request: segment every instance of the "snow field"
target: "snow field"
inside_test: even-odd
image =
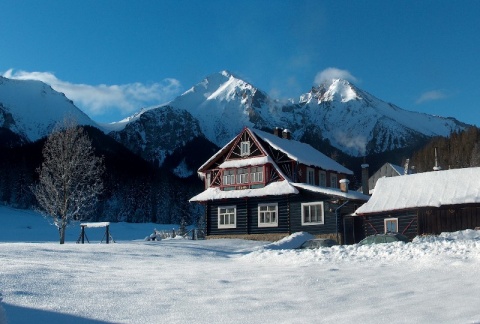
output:
[[[480,323],[480,311],[478,304],[480,266],[480,233],[473,230],[417,239],[412,243],[399,243],[370,246],[338,246],[313,250],[295,250],[290,248],[309,237],[309,233],[296,233],[280,241],[272,243],[229,239],[198,241],[176,239],[148,242],[143,238],[150,234],[155,224],[112,224],[112,234],[118,239],[116,244],[74,244],[78,232],[74,229],[66,229],[75,239],[64,245],[57,244],[58,236],[41,216],[0,207],[0,228],[17,222],[17,237],[38,227],[43,221],[43,242],[31,243],[0,240],[0,292],[8,323],[29,323],[33,322],[66,323],[286,323]],[[29,218],[32,225],[30,229],[24,226]],[[138,239],[129,239],[134,232]]]

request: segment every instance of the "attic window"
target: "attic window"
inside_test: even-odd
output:
[[[330,187],[333,188],[338,188],[338,179],[337,174],[333,174],[333,172],[330,176]]]
[[[242,141],[240,147],[240,155],[243,156],[249,156],[250,154],[250,141]]]
[[[319,185],[322,187],[326,187],[326,172],[324,171],[320,171],[319,176],[320,181]]]

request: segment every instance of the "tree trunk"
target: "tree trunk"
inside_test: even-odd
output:
[[[65,242],[65,232],[66,226],[62,224],[60,228],[59,226],[60,243],[60,244],[64,244]]]

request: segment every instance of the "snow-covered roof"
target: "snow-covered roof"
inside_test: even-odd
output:
[[[226,161],[219,165],[219,168],[239,168],[249,166],[262,165],[268,163],[272,163],[273,165],[274,161],[268,156],[264,156],[262,157],[257,157],[245,159],[238,159]]]
[[[271,183],[266,186],[262,188],[251,189],[235,190],[223,191],[217,187],[213,188],[209,188],[201,193],[193,197],[188,201],[193,202],[197,202],[221,199],[241,198],[248,197],[276,196],[280,195],[293,194],[298,194],[298,190],[287,181],[285,180],[283,181],[275,182]]]
[[[437,207],[447,205],[474,203],[480,203],[480,168],[472,168],[456,169],[421,173],[398,177],[385,177],[378,180],[373,194],[367,203],[356,210],[355,214],[359,215],[382,212],[401,210],[418,207]]]
[[[81,223],[80,225],[84,227],[92,228],[101,227],[105,227],[110,225],[110,222],[89,222],[87,223]]]
[[[317,193],[321,193],[330,196],[334,196],[346,199],[357,200],[361,200],[366,201],[370,199],[370,196],[364,194],[357,191],[352,191],[344,192],[339,189],[322,187],[317,186],[303,183],[292,183],[293,186]]]
[[[294,160],[310,166],[316,166],[326,170],[339,172],[340,173],[352,175],[353,172],[317,150],[308,144],[290,139],[285,139],[275,135],[255,129],[251,129],[255,135],[265,141],[274,148],[284,153]]]

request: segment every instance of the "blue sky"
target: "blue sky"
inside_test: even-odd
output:
[[[12,78],[31,78],[43,80],[68,96],[93,119],[100,122],[119,121],[144,107],[170,100],[211,74],[224,70],[228,70],[276,98],[297,98],[318,81],[320,76],[342,76],[376,97],[409,110],[444,116],[451,116],[468,123],[480,126],[480,115],[478,111],[480,59],[480,1],[303,1],[299,0],[265,1],[194,1],[190,0],[158,1],[85,0],[73,1],[2,0],[0,4],[0,74]]]

